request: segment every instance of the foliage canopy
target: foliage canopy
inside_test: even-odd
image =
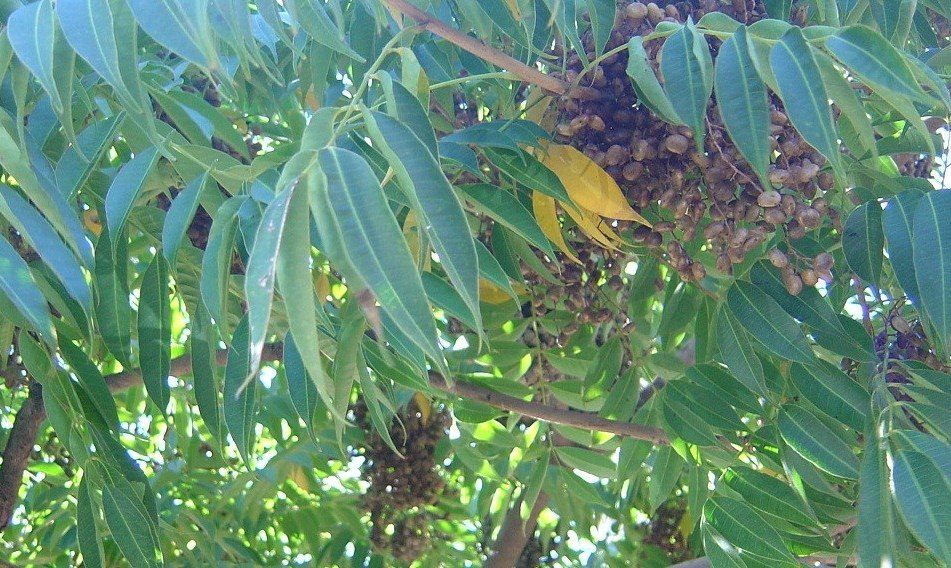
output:
[[[0,368],[7,383],[0,400],[2,554],[17,565],[540,565],[663,566],[703,555],[712,567],[796,566],[802,561],[878,567],[951,565],[951,190],[946,189],[951,7],[935,0],[739,0],[648,4],[609,0],[1,0],[0,60]]]

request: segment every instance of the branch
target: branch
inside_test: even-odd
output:
[[[533,84],[551,93],[562,94],[568,90],[568,84],[556,78],[546,74],[513,58],[458,30],[450,27],[405,0],[381,0],[392,11],[401,13],[416,21],[419,26],[465,50],[485,61],[510,72],[527,83]]]
[[[520,514],[522,499],[518,499],[507,512],[497,538],[492,547],[492,552],[483,565],[483,568],[509,568],[515,565],[530,535],[534,533],[538,517],[547,504],[549,498],[546,493],[540,492],[527,518],[523,521]]]
[[[480,402],[498,408],[547,422],[589,430],[611,433],[619,436],[648,441],[658,445],[669,445],[669,440],[665,432],[659,428],[607,419],[593,413],[567,409],[561,409],[534,402],[530,402],[469,383],[457,381],[450,385],[439,375],[431,373],[429,379],[430,385],[439,390],[463,398]]]

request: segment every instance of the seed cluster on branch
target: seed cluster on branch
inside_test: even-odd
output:
[[[585,72],[585,57],[556,45],[555,53],[565,58],[566,72],[559,77],[577,86],[557,101],[556,140],[577,147],[614,178],[635,210],[661,217],[654,227],[634,226],[629,234],[634,241],[656,250],[686,281],[702,280],[708,269],[695,257],[703,245],[713,256],[717,271],[728,274],[754,250],[762,255],[761,245],[779,231],[788,243],[824,227],[840,227],[839,214],[828,205],[825,194],[834,190],[834,179],[823,156],[807,144],[790,123],[777,96],[770,95],[770,144],[774,154],[768,175],[769,187],[764,187],[730,139],[720,118],[715,97],[708,102],[704,148],[697,148],[690,128],[666,123],[639,102],[630,78],[626,74],[628,52],[622,49]],[[714,2],[668,5],[619,2],[615,25],[605,51],[622,46],[635,36],[648,37],[661,22],[684,23],[689,15],[695,21],[708,11],[721,11],[748,24],[766,16],[759,2],[738,0],[727,6]],[[779,263],[788,291],[794,294],[823,277],[831,277],[829,258],[805,258],[795,255]],[[643,43],[650,63],[657,72],[664,38],[652,38]],[[595,58],[594,39],[589,31],[582,38],[588,62]],[[709,47],[716,54],[720,40],[708,38]]]

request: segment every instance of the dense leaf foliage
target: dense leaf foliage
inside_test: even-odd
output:
[[[0,3],[0,370],[6,382],[0,401],[2,555],[21,566],[314,565],[663,566],[701,556],[713,567],[797,566],[801,561],[866,566],[951,565],[951,189],[947,189],[951,9],[942,2],[784,0],[662,3],[534,0],[7,0]]]

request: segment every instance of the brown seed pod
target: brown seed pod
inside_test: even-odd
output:
[[[803,282],[793,269],[787,266],[787,267],[781,270],[781,277],[782,281],[788,293],[794,296],[798,295],[802,290],[803,286]]]
[[[834,263],[834,257],[830,253],[826,252],[820,252],[813,260],[813,268],[819,271],[827,271],[833,267]]]
[[[815,286],[818,282],[818,276],[816,272],[811,268],[807,268],[800,271],[799,275],[802,281],[805,286],[811,287]]]
[[[689,138],[679,134],[674,134],[666,137],[664,144],[666,149],[671,152],[678,155],[683,154],[689,149]]]
[[[760,207],[767,208],[773,208],[779,206],[782,200],[782,196],[778,191],[772,190],[768,190],[757,196],[757,203]]]
[[[767,257],[771,264],[777,268],[784,269],[789,266],[789,260],[786,254],[776,248],[772,248],[767,254]]]

